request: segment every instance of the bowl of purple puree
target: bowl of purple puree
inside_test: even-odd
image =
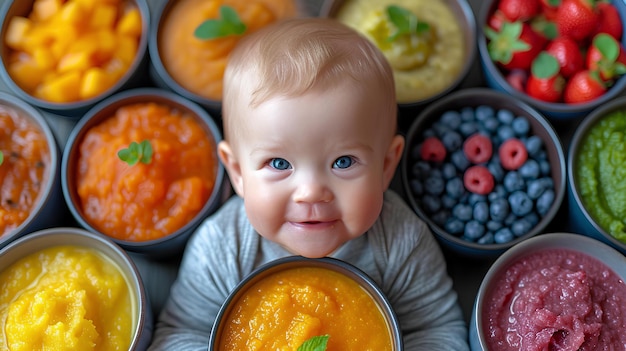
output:
[[[563,351],[626,350],[626,257],[611,247],[595,239],[583,235],[567,233],[552,233],[536,236],[515,245],[500,256],[489,269],[480,286],[475,301],[470,322],[470,347],[472,351]]]

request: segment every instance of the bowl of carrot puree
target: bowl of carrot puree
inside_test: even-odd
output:
[[[231,293],[220,309],[211,333],[209,344],[211,350],[225,351],[232,350],[296,350],[306,343],[310,347],[321,343],[326,345],[325,350],[403,350],[401,332],[395,314],[383,293],[367,275],[349,263],[328,257],[315,259],[292,256],[272,261],[260,267],[243,280]]]
[[[22,235],[46,227],[56,225],[63,212],[65,206],[60,189],[60,152],[53,134],[42,114],[22,100],[5,93],[0,93],[0,248]]]
[[[158,86],[172,90],[203,106],[216,115],[220,113],[222,94],[222,78],[229,54],[242,37],[278,20],[295,16],[304,12],[296,0],[177,0],[164,2],[157,12],[153,23],[149,41],[150,63],[150,75]],[[239,23],[243,24],[242,30],[216,37],[207,38],[202,35],[196,35],[196,29],[206,21],[221,21],[226,17],[223,12],[225,8],[233,14]]]
[[[117,94],[97,105],[84,116],[71,132],[62,160],[62,186],[66,201],[73,215],[84,228],[107,235],[124,248],[132,251],[157,255],[174,254],[181,250],[188,237],[198,224],[220,204],[224,172],[217,158],[217,143],[221,138],[219,130],[209,115],[197,105],[173,93],[153,88],[140,88]]]
[[[107,238],[76,228],[57,228],[38,231],[18,239],[0,251],[0,349],[19,350],[55,350],[62,346],[63,350],[126,350],[145,349],[151,337],[152,324],[151,315],[138,271],[124,251]]]
[[[86,110],[105,97],[134,85],[147,76],[147,49],[150,15],[147,0],[21,0],[17,1],[6,1],[3,7],[0,52],[2,60],[0,75],[10,90],[17,96],[35,106],[57,114],[75,118],[80,117]]]

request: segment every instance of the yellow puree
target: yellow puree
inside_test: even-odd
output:
[[[458,20],[445,0],[346,0],[336,14],[335,18],[362,33],[379,47],[392,66],[396,88],[397,102],[408,103],[429,98],[450,87],[461,72],[465,59],[466,47],[462,30]],[[402,36],[392,42],[387,40],[396,30],[385,11],[388,5],[397,5],[413,13],[418,20],[429,24],[430,30],[425,34],[414,36]]]
[[[132,303],[127,282],[115,264],[93,249],[70,246],[57,246],[40,251],[22,258],[0,274],[0,323],[2,330],[0,341],[0,350],[47,350],[129,350],[134,324],[132,310]]]
[[[224,320],[225,326],[221,336],[219,351],[264,350],[296,351],[303,342],[314,336],[329,335],[327,351],[359,350],[384,351],[392,349],[389,328],[379,308],[370,295],[353,280],[342,274],[323,268],[295,268],[275,273],[256,283],[245,292]]]

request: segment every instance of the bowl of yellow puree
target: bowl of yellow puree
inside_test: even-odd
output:
[[[212,330],[208,349],[217,351],[244,350],[299,350],[303,349],[399,351],[403,349],[402,337],[399,324],[390,304],[380,289],[366,274],[347,262],[328,257],[312,259],[299,256],[289,256],[272,261],[258,268],[238,284],[221,307]]]
[[[11,243],[0,251],[0,335],[0,350],[51,350],[60,347],[70,350],[145,350],[150,342],[152,330],[152,315],[138,270],[127,254],[109,239],[78,228],[50,228],[29,234]]]

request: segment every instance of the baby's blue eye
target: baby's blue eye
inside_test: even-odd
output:
[[[335,160],[335,161],[333,165],[333,168],[345,169],[350,167],[354,162],[353,158],[349,156],[342,156]]]
[[[269,165],[273,168],[277,169],[278,170],[286,170],[291,168],[291,167],[290,163],[286,160],[282,158],[274,158],[270,160]]]

